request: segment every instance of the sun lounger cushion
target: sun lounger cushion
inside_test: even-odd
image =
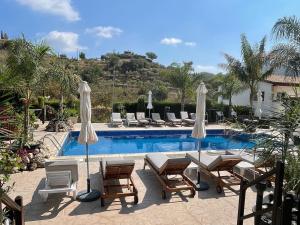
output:
[[[146,159],[151,162],[151,163],[155,169],[156,169],[159,173],[161,168],[164,168],[164,166],[167,162],[169,158],[169,157],[164,154],[160,153],[149,153],[151,154],[146,154]]]
[[[102,162],[103,170],[103,176],[106,177],[107,173],[107,169],[108,167],[112,167],[133,166],[133,168],[135,164],[134,160],[125,159],[121,158],[110,158],[108,159],[103,159],[99,162]],[[123,172],[119,170],[115,172],[118,173]]]
[[[60,188],[69,187],[71,184],[71,171],[52,171],[46,173],[47,181],[48,188]]]
[[[239,175],[248,180],[253,180],[255,177],[255,169],[253,164],[243,161],[234,166],[233,171],[234,172]]]
[[[226,151],[228,155],[229,154],[236,154],[241,155],[239,156],[243,159],[242,160],[248,163],[252,164],[256,167],[263,167],[265,163],[266,165],[266,160],[261,157],[260,158],[257,154],[255,157],[255,158],[254,160],[253,154],[248,153],[244,152],[240,153],[240,154],[233,151]]]
[[[57,171],[71,171],[71,173],[72,183],[78,181],[79,174],[78,169],[78,161],[76,160],[50,160],[45,162],[45,168],[46,172]]]
[[[160,174],[164,173],[167,168],[179,166],[178,167],[179,170],[183,169],[183,170],[189,165],[191,161],[189,159],[185,158],[170,158],[164,154],[160,153],[149,153],[151,154],[146,154],[146,158],[151,164],[158,173]]]
[[[201,153],[200,162],[200,166],[208,170],[213,170],[217,168],[217,167],[222,161],[227,160],[234,159],[232,160],[241,159],[241,156],[239,155],[218,155],[220,156],[213,155],[213,156],[206,153]],[[194,162],[197,164],[199,163],[198,156],[198,152],[195,152],[191,153],[187,153],[187,156],[191,158],[193,162]]]

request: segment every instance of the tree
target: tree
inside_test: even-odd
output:
[[[277,45],[273,48],[271,52],[271,56],[272,64],[277,67],[285,68],[287,74],[295,76],[300,76],[300,21],[297,17],[293,16],[294,17],[284,17],[279,19],[275,24],[272,30],[273,34],[277,40],[283,40],[287,43],[281,43]]]
[[[229,111],[232,107],[232,96],[242,91],[244,87],[240,81],[234,74],[230,73],[225,76],[222,77],[221,93],[220,91],[219,95],[220,93],[223,97],[228,98],[229,102]]]
[[[82,60],[86,59],[86,56],[84,52],[80,52],[79,54],[79,58]]]
[[[170,82],[172,86],[178,89],[180,98],[181,107],[181,111],[184,111],[184,108],[186,100],[188,95],[190,95],[193,90],[193,87],[196,87],[197,82],[199,79],[199,77],[194,75],[192,72],[193,70],[192,66],[192,62],[185,62],[182,64],[174,63],[169,66],[165,72],[163,72],[166,76],[168,81]]]
[[[154,85],[152,89],[151,89],[152,91],[152,95],[154,100],[155,99],[157,101],[163,101],[167,99],[168,95],[168,90],[166,86],[161,82],[157,82],[156,85]]]
[[[147,52],[146,55],[152,62],[153,60],[157,59],[157,55],[155,53],[151,52]]]
[[[8,48],[8,53],[6,61],[6,68],[2,78],[3,80],[3,84],[10,88],[19,92],[23,96],[24,110],[24,130],[23,139],[26,143],[28,139],[29,119],[29,108],[32,95],[39,88],[41,80],[45,74],[45,70],[43,66],[43,61],[48,53],[50,52],[50,47],[44,44],[45,43],[34,44],[28,41],[24,37],[9,41]]]
[[[253,112],[253,102],[256,95],[257,90],[258,82],[262,81],[272,74],[274,67],[269,64],[269,56],[265,50],[266,40],[266,36],[257,44],[252,47],[243,33],[241,36],[241,49],[242,61],[240,61],[231,56],[227,54],[224,54],[227,64],[222,65],[231,73],[235,74],[239,80],[247,86],[250,90],[250,97],[249,95],[250,102],[250,106]]]
[[[64,96],[72,93],[78,85],[79,79],[80,81],[80,77],[74,73],[74,69],[72,68],[71,64],[68,60],[64,59],[54,58],[54,59],[50,64],[50,68],[47,73],[47,79],[55,82],[58,83],[58,84],[60,88],[59,93],[60,91],[60,100],[61,98],[60,105],[60,109],[61,115],[63,112]]]

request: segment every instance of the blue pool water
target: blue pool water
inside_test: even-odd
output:
[[[191,130],[147,130],[145,131],[104,131],[96,132],[99,138],[98,142],[89,146],[89,152],[91,155],[102,154],[114,154],[137,153],[160,152],[191,151],[197,149],[197,140],[191,137]],[[201,149],[206,150],[216,150],[239,149],[250,148],[254,147],[254,143],[244,138],[238,138],[238,136],[234,138],[224,135],[224,130],[207,130],[207,137],[201,140]],[[64,156],[81,155],[85,155],[85,145],[80,144],[76,141],[80,132],[70,132],[59,154]]]

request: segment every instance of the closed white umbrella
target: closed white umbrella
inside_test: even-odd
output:
[[[256,105],[255,116],[259,118],[260,120],[262,116],[262,93],[260,89],[257,93],[257,103]]]
[[[192,137],[197,138],[198,140],[198,159],[200,163],[201,149],[201,139],[206,137],[205,122],[206,102],[206,96],[207,90],[204,83],[202,82],[201,82],[197,89],[197,93],[196,112],[196,118],[194,126],[192,133]],[[207,190],[209,187],[207,183],[200,180],[200,165],[198,165],[197,183],[196,188],[199,191]]]
[[[98,199],[100,196],[100,192],[96,190],[91,190],[90,185],[89,164],[89,160],[88,145],[91,144],[98,142],[98,138],[92,125],[91,120],[91,103],[90,94],[91,90],[87,82],[81,80],[78,91],[80,94],[80,108],[81,128],[80,133],[78,138],[78,142],[81,144],[85,144],[86,148],[86,152],[87,172],[87,190],[81,192],[77,195],[77,199],[81,201],[92,201]]]
[[[149,111],[149,119],[151,117],[150,112],[152,108],[153,110],[152,99],[152,94],[151,89],[148,93],[148,101],[147,108]]]

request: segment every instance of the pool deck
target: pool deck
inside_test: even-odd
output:
[[[209,179],[203,178],[210,182],[210,190],[196,193],[194,198],[188,197],[189,192],[175,193],[171,197],[163,201],[161,197],[161,185],[152,171],[147,168],[143,170],[143,160],[136,160],[135,170],[133,172],[133,177],[138,190],[139,204],[133,205],[133,197],[117,199],[110,201],[108,200],[105,207],[101,207],[99,200],[88,203],[82,203],[72,200],[72,198],[63,194],[50,194],[47,202],[44,203],[38,194],[38,190],[44,187],[45,175],[44,169],[40,169],[30,172],[26,171],[12,175],[12,182],[15,182],[14,190],[9,194],[12,198],[20,194],[24,199],[26,225],[48,225],[52,224],[59,225],[84,225],[86,224],[97,225],[101,224],[106,225],[140,225],[192,225],[196,224],[201,225],[236,225],[238,202],[238,195],[226,189],[224,193],[218,194],[215,189],[215,185]],[[90,169],[92,187],[101,190],[101,180],[99,170],[99,162],[91,162]],[[84,190],[86,186],[86,170],[85,163],[80,163],[78,190]],[[250,188],[247,193],[245,213],[250,213],[255,201],[255,190]],[[244,221],[245,225],[253,224],[253,218]],[[191,177],[195,178],[195,173],[191,173]]]
[[[149,169],[143,170],[143,160],[139,157],[132,155],[127,155],[135,160],[136,164],[133,175],[138,190],[139,202],[136,206],[132,204],[134,198],[130,197],[108,201],[106,206],[102,208],[99,200],[94,202],[86,203],[82,203],[72,200],[72,198],[63,194],[54,194],[50,195],[48,200],[45,204],[38,194],[38,190],[44,187],[45,175],[44,169],[38,169],[32,172],[26,171],[12,175],[11,182],[15,182],[15,186],[9,195],[12,197],[19,195],[23,196],[24,200],[26,224],[34,225],[47,224],[65,225],[69,224],[76,225],[92,224],[115,225],[137,224],[146,225],[190,225],[194,224],[205,225],[232,225],[236,224],[238,203],[238,195],[227,189],[221,195],[216,192],[214,183],[208,178],[204,176],[201,177],[210,183],[210,188],[208,191],[198,192],[194,198],[189,198],[187,192],[173,194],[172,197],[162,201],[161,194],[161,186],[155,175]],[[93,159],[90,164],[90,170],[92,187],[101,191],[102,183],[99,171],[99,162],[97,158]],[[82,161],[80,162],[79,175],[78,190],[84,190],[86,186],[86,164]],[[246,204],[245,213],[250,213],[255,201],[255,188],[247,190]],[[111,128],[104,124],[94,124],[95,130],[124,130],[145,129],[143,128]],[[38,140],[48,133],[43,130],[44,125],[42,125],[34,133],[34,138]],[[66,136],[67,132],[52,133],[61,144]],[[190,177],[195,180],[196,176],[196,164],[190,164]],[[190,127],[164,127],[160,128],[154,127],[149,129],[193,129]],[[224,129],[223,125],[209,125],[207,129]],[[253,219],[249,219],[244,222],[245,225],[253,224]],[[80,124],[76,124],[74,130],[80,130]],[[50,143],[49,147],[53,148]]]

